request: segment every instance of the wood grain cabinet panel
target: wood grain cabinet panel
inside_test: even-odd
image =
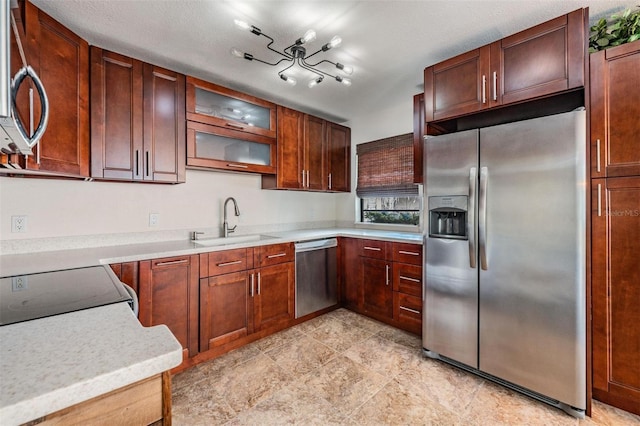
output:
[[[164,323],[171,331],[183,347],[183,360],[195,356],[198,351],[198,289],[199,285],[198,272],[198,255],[186,256],[140,261],[139,304],[139,320],[144,326],[148,327]]]
[[[261,268],[256,271],[256,290],[254,300],[254,326],[256,331],[262,330],[285,323],[295,318],[295,266],[294,261]]]
[[[572,12],[500,40],[426,68],[424,74],[425,121],[430,122],[453,118],[495,107],[543,97],[584,86],[584,63],[586,47],[585,31],[587,18],[584,8]]]
[[[350,128],[331,122],[327,122],[326,130],[327,132],[326,144],[327,150],[328,186],[328,190],[334,192],[351,192],[351,158],[350,154],[351,150],[351,132]]]
[[[91,173],[94,178],[165,183],[185,182],[186,147],[185,108],[185,77],[177,73],[96,47],[91,47],[91,122],[92,126],[91,137]]]
[[[640,263],[637,258],[640,251],[640,177],[625,177],[621,178],[594,179],[592,183],[592,292],[593,338],[592,342],[593,358],[593,398],[640,415],[640,319]]]
[[[590,54],[591,150],[591,177],[607,177],[640,175],[640,41],[631,43]]]
[[[28,64],[32,66],[39,76],[45,88],[49,101],[49,119],[47,129],[39,143],[33,150],[35,155],[28,157],[22,168],[85,177],[89,176],[89,49],[87,42],[27,1],[24,6],[25,39],[23,41]],[[36,99],[34,106],[34,122],[38,123],[40,119],[40,106]]]
[[[360,257],[361,265],[361,281],[363,288],[363,302],[362,307],[365,313],[386,318],[393,318],[392,269],[391,263],[385,260],[373,258]]]
[[[362,285],[360,281],[361,276],[359,271],[360,267],[359,249],[360,243],[360,239],[340,237],[338,246],[340,266],[339,269],[339,278],[341,301],[344,306],[357,312],[360,312],[362,308]]]

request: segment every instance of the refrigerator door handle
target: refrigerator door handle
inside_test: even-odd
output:
[[[468,246],[469,246],[469,262],[472,269],[476,269],[475,229],[475,204],[477,180],[477,167],[471,167],[469,174],[469,202],[467,220]]]
[[[478,210],[479,210],[478,217],[478,234],[479,244],[480,264],[481,270],[488,270],[487,251],[487,196],[488,174],[488,167],[480,167],[480,178],[479,199]]]

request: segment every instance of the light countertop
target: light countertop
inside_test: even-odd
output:
[[[350,237],[422,244],[422,235],[417,233],[387,231],[366,229],[340,228],[328,228],[324,229],[309,229],[293,231],[268,233],[264,234],[275,238],[258,241],[244,241],[229,244],[213,246],[201,246],[190,240],[185,240],[136,244],[66,250],[50,251],[25,254],[4,255],[0,256],[0,276],[11,276],[48,271],[143,260],[167,257],[180,256],[238,248],[335,237]]]
[[[182,347],[166,326],[142,327],[126,302],[124,302],[0,327],[0,423],[4,426],[21,424],[166,371],[182,363]]]

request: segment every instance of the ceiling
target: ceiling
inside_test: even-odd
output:
[[[504,0],[340,1],[145,0],[31,0],[39,7],[92,44],[210,81],[335,121],[344,122],[388,104],[411,103],[413,95],[422,91],[422,72],[425,67],[587,5],[590,9],[591,22],[621,9],[635,7],[637,0]],[[286,48],[311,28],[317,32],[317,41],[304,46],[315,51],[337,34],[342,37],[342,45],[314,58],[330,60],[353,66],[352,85],[347,87],[330,79],[313,88],[306,87],[313,74],[298,69],[293,75],[299,81],[295,87],[287,84],[277,77],[278,68],[233,57],[229,52],[232,46],[272,63],[279,57],[266,49],[266,39],[238,29],[233,19],[245,20],[275,39],[274,48]]]

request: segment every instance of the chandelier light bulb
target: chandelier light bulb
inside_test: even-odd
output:
[[[243,52],[239,50],[234,47],[232,49],[231,47],[230,53],[234,56],[238,58],[244,58],[244,54]]]
[[[333,37],[328,44],[330,49],[331,48],[338,47],[342,42],[342,41],[341,37],[337,36],[337,35]]]
[[[337,76],[335,77],[336,81],[337,81],[345,85],[346,86],[350,86],[351,84],[351,80],[347,78],[344,78],[340,76]]]
[[[316,33],[314,30],[310,29],[311,30],[308,30],[300,40],[301,40],[301,44],[302,44],[314,41],[316,38]]]
[[[323,81],[323,77],[321,75],[320,77],[313,79],[309,81],[308,86],[309,88],[313,88],[314,87]]]
[[[351,75],[353,72],[353,68],[349,66],[346,66],[340,63],[336,63],[336,67],[346,74]]]
[[[290,77],[284,74],[280,74],[280,78],[286,82],[293,86],[296,85],[297,81],[292,77]]]
[[[250,26],[247,22],[237,19],[235,19],[234,22],[236,26],[240,29],[245,30],[250,30],[251,28],[251,24]]]

